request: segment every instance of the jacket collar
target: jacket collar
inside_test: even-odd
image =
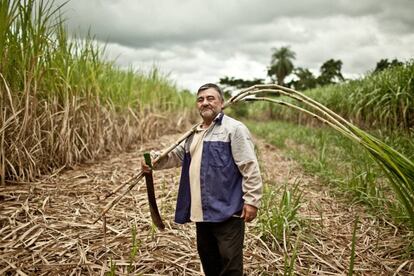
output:
[[[213,121],[217,124],[220,124],[221,125],[224,115],[224,113],[222,112],[220,112]]]

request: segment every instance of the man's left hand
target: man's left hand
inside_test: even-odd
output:
[[[257,214],[257,208],[253,206],[248,204],[244,204],[241,216],[241,218],[243,218],[245,222],[250,222],[254,219],[256,218]]]

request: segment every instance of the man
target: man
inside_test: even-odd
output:
[[[196,132],[180,145],[165,158],[158,163],[155,169],[164,169],[182,165],[182,170],[178,194],[175,218],[176,223],[195,222],[197,231],[197,247],[205,275],[243,275],[243,249],[245,222],[250,222],[256,217],[262,194],[262,182],[258,164],[250,134],[244,124],[223,114],[222,110],[224,102],[222,90],[216,85],[209,83],[199,87],[196,104],[203,121],[197,128]],[[148,167],[143,164],[143,171],[149,171]]]

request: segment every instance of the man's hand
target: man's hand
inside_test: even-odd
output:
[[[144,160],[142,160],[141,163],[141,170],[145,173],[151,173],[151,169],[152,170],[148,165],[147,166]]]
[[[244,204],[241,216],[242,219],[243,217],[245,222],[250,222],[254,219],[256,218],[257,214],[257,208],[253,206],[248,204]]]
[[[150,168],[147,164],[146,166],[145,160],[142,160],[141,163],[141,170],[145,173],[151,173],[152,168]],[[162,152],[158,151],[151,150],[150,152],[151,160],[153,160],[157,158],[162,154],[160,153]]]

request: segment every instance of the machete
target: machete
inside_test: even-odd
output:
[[[144,153],[144,157],[146,165],[150,167],[152,169],[148,172],[144,173],[147,191],[150,212],[152,220],[156,227],[160,230],[164,230],[165,226],[160,215],[157,205],[156,201],[155,194],[153,179],[152,167],[150,154],[148,153]]]

